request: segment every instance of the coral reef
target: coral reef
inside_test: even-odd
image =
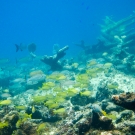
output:
[[[90,57],[99,58],[97,57],[102,57],[106,60],[110,62],[112,62],[116,69],[124,72],[129,74],[130,73],[134,73],[135,66],[134,65],[135,58],[134,54],[135,48],[134,46],[135,42],[135,31],[133,27],[134,27],[135,21],[135,16],[134,12],[133,14],[127,17],[116,22],[112,20],[113,19],[107,16],[106,17],[104,20],[104,25],[100,25],[101,27],[101,33],[98,39],[99,39],[97,44],[90,46],[86,46],[84,43],[84,41],[76,45],[81,47],[85,53],[82,53],[80,57],[80,60],[85,61]]]
[[[94,112],[93,111],[92,122],[91,124],[94,128],[99,129],[106,130],[110,130],[114,129],[114,126],[112,122],[112,119],[109,118],[105,116],[99,116],[99,114]]]
[[[62,70],[63,68],[62,64],[59,62],[59,58],[60,59],[65,56],[65,51],[70,47],[66,46],[64,47],[58,51],[56,55],[50,56],[45,55],[41,60],[41,61],[50,66],[52,71],[57,70]]]
[[[105,20],[105,25],[102,25],[101,34],[99,41],[96,45],[90,46],[85,45],[84,41],[76,45],[83,48],[83,52],[75,59],[73,58],[64,60],[60,62],[60,59],[66,55],[65,51],[68,49],[68,45],[59,50],[59,45],[55,44],[53,48],[54,54],[53,56],[44,56],[42,59],[37,56],[32,60],[24,58],[22,63],[17,62],[14,70],[13,66],[10,70],[5,69],[1,71],[0,84],[0,135],[40,135],[44,134],[49,135],[117,135],[134,134],[135,130],[135,79],[134,75],[135,67],[135,57],[134,53],[135,48],[133,45],[135,42],[135,33],[132,27],[135,21],[135,14],[119,21],[115,22],[107,16]],[[29,51],[33,53],[36,49],[36,45],[32,43],[29,47]],[[51,72],[48,72],[48,66],[49,64]],[[132,28],[130,30],[128,26]],[[11,74],[7,73],[11,72]]]
[[[135,111],[135,93],[131,93],[127,92],[129,93],[123,93],[119,95],[114,95],[113,94],[112,99],[114,103],[127,109],[129,109]]]

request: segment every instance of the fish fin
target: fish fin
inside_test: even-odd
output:
[[[101,111],[104,116],[108,115],[107,114],[106,112],[102,110],[103,111]]]
[[[18,52],[20,48],[19,49],[19,45],[15,44],[16,48],[16,52]]]

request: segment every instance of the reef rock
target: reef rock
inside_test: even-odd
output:
[[[112,119],[109,118],[105,116],[101,116],[97,113],[93,112],[92,123],[91,125],[93,125],[91,126],[97,129],[110,130],[114,128],[114,126],[112,122]]]
[[[121,106],[127,109],[135,111],[135,93],[131,93],[127,92],[129,93],[123,93],[119,95],[113,95],[112,98],[113,102],[117,105]]]
[[[65,51],[70,47],[66,46],[62,48],[63,49],[58,50],[57,54],[56,54],[52,56],[46,56],[48,55],[43,56],[43,59],[42,57],[41,61],[50,66],[52,71],[58,70],[62,70],[63,66],[61,62],[60,64],[60,61],[58,61],[66,55]]]

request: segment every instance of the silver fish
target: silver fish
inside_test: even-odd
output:
[[[16,52],[20,51],[18,50],[23,51],[27,49],[27,46],[21,43],[20,44],[20,45],[15,44],[16,50]]]

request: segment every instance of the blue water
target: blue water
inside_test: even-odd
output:
[[[113,19],[117,21],[130,15],[135,8],[135,0],[0,0],[0,58],[5,58],[15,59],[15,57],[25,56],[29,54],[29,51],[19,52],[15,53],[15,48],[14,44],[18,44],[23,43],[27,45],[34,42],[37,46],[36,55],[42,55],[46,54],[48,55],[52,55],[53,44],[59,44],[61,48],[66,45],[70,47],[66,54],[69,56],[75,56],[79,53],[81,49],[73,44],[81,42],[79,41],[83,39],[87,45],[92,45],[97,43],[97,39],[100,34],[100,28],[99,24],[102,24],[105,16],[109,16],[113,17]]]

